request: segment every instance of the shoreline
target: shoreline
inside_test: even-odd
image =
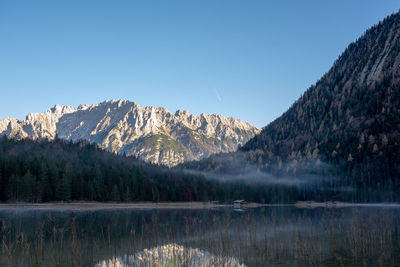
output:
[[[0,211],[24,211],[28,210],[33,211],[90,211],[113,210],[187,210],[210,209],[228,208],[245,210],[247,209],[265,207],[293,207],[301,209],[326,208],[366,207],[396,208],[400,208],[400,203],[358,203],[327,201],[329,202],[300,201],[292,204],[271,204],[249,203],[239,206],[235,206],[232,204],[227,204],[208,202],[135,202],[128,203],[98,202],[73,202],[69,203],[63,202],[35,203],[0,203]]]
[[[349,202],[331,201],[322,202],[308,201],[298,201],[293,205],[297,208],[335,208],[356,207],[385,207],[400,208],[400,203],[390,203],[386,202],[378,203],[353,203]]]
[[[0,211],[12,210],[15,211],[21,210],[66,211],[86,211],[109,210],[174,210],[182,210],[186,209],[190,210],[197,209],[213,209],[234,207],[233,204],[221,204],[209,202],[160,202],[156,203],[152,202],[134,202],[130,203],[94,202],[73,202],[69,203],[57,202],[52,202],[48,203],[0,203]],[[270,204],[249,203],[238,208],[256,208],[266,206],[270,206]]]

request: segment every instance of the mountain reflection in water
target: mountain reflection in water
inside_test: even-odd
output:
[[[294,206],[270,206],[237,212],[231,209],[167,210],[125,210],[71,211],[7,210],[0,211],[0,266],[44,266],[48,267],[91,266],[243,266],[251,267],[266,266],[389,266],[398,267],[400,260],[400,208],[394,204],[387,206],[370,206],[327,208],[323,207],[309,208],[298,208]]]
[[[131,266],[135,267],[146,266],[162,267],[177,266],[195,267],[199,266],[232,267],[245,267],[245,264],[240,264],[238,260],[232,257],[221,257],[213,255],[206,251],[195,248],[187,248],[177,244],[173,243],[159,246],[149,249],[145,249],[133,255],[122,257],[115,257],[111,259],[102,261],[95,265],[95,267],[118,267]]]

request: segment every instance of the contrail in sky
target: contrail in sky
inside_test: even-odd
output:
[[[218,91],[217,90],[216,88],[215,91],[215,92],[218,102],[222,102],[222,99]]]

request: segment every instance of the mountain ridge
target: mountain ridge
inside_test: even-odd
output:
[[[208,156],[213,153],[233,151],[239,145],[243,144],[261,130],[241,120],[216,114],[209,115],[204,113],[196,116],[185,110],[178,110],[174,113],[169,112],[166,108],[149,106],[143,107],[136,103],[122,99],[117,101],[113,100],[87,105],[82,104],[77,107],[56,105],[43,113],[29,113],[23,121],[9,118],[0,120],[0,135],[5,135],[16,139],[27,138],[38,139],[42,138],[53,139],[57,136],[62,139],[74,141],[85,140],[97,144],[102,148],[111,152],[135,156],[152,163],[173,166],[188,160],[197,160]]]

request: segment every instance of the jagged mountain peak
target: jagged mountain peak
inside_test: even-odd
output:
[[[163,107],[143,106],[128,100],[122,99],[118,100],[109,100],[89,105],[83,104],[76,107],[56,105],[43,113],[29,113],[24,121],[19,121],[11,119],[0,120],[0,135],[5,135],[17,138],[45,138],[52,139],[56,136],[63,139],[75,141],[82,140],[87,140],[93,143],[97,143],[101,148],[117,153],[123,153],[127,155],[134,155],[150,162],[172,166],[187,160],[193,160],[203,158],[213,153],[233,151],[252,137],[261,130],[243,121],[218,115],[201,114],[196,116],[187,111],[179,110],[173,114]]]
[[[189,112],[190,111],[185,110],[178,109],[175,113],[174,115],[178,117],[188,117],[193,115]]]

